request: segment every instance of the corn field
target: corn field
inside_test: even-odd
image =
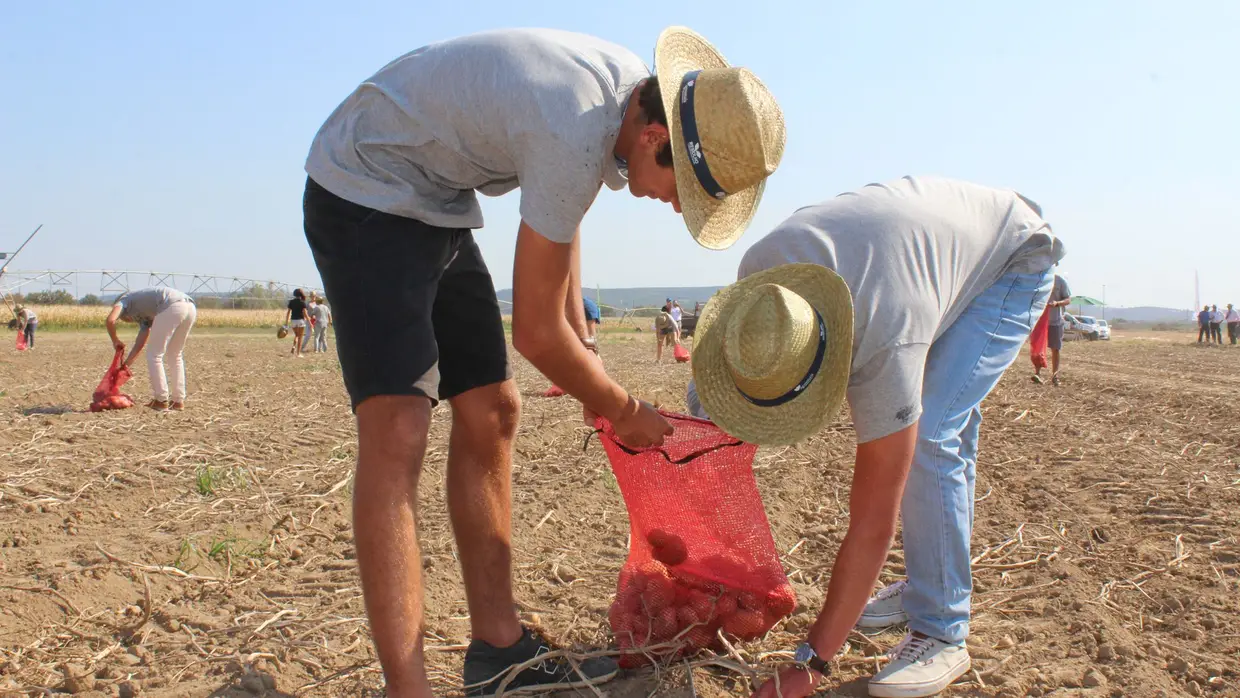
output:
[[[36,312],[40,329],[103,329],[112,305],[94,306],[54,305],[44,306],[28,306]],[[196,326],[202,328],[274,328],[283,321],[285,308],[261,309],[213,309],[199,307]],[[7,309],[0,311],[8,314],[7,320],[13,318]],[[120,323],[122,328],[129,323]]]

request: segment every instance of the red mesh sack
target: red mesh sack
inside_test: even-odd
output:
[[[17,334],[16,345],[16,351],[23,351],[27,350],[28,346],[26,338],[23,330],[19,330]]]
[[[1030,350],[1031,360],[1035,369],[1049,367],[1046,354],[1048,345],[1048,328],[1050,309],[1048,305],[1032,330],[1030,338]]]
[[[677,344],[674,349],[673,354],[676,361],[682,363],[689,362],[691,357],[690,353],[683,345]]]
[[[663,413],[676,430],[661,447],[634,450],[619,441],[607,420],[599,419],[600,436],[626,504],[630,520],[630,553],[619,577],[616,597],[608,616],[620,649],[642,649],[622,656],[622,664],[628,667],[687,654],[713,644],[717,629],[743,640],[757,639],[795,609],[796,598],[780,563],[751,466],[758,447],[728,436],[711,422],[683,415]]]
[[[116,409],[125,409],[133,406],[133,401],[130,396],[120,393],[120,388],[132,377],[132,373],[128,367],[122,366],[124,350],[119,348],[116,352],[109,368],[95,390],[90,407],[91,412]]]

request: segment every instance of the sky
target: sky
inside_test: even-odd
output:
[[[322,121],[354,87],[394,57],[427,43],[485,29],[538,25],[590,33],[628,47],[652,64],[654,40],[667,25],[687,25],[710,39],[732,63],[753,69],[779,100],[787,121],[787,150],[752,227],[732,249],[715,253],[696,246],[670,206],[604,189],[583,223],[583,280],[589,287],[693,286],[729,283],[745,248],[796,209],[866,185],[907,175],[942,175],[1018,190],[1038,202],[1069,251],[1062,267],[1075,292],[1106,299],[1113,306],[1155,305],[1188,309],[1193,303],[1193,274],[1200,271],[1202,302],[1240,302],[1240,40],[1240,4],[1224,0],[1183,3],[1118,1],[1011,3],[973,2],[664,2],[623,4],[574,1],[437,3],[301,0],[297,2],[127,3],[51,2],[13,4],[0,24],[0,250],[11,250],[39,223],[45,227],[13,269],[135,269],[231,275],[319,285],[301,227],[302,168],[309,144]],[[510,286],[519,195],[482,200],[487,226],[476,234],[498,288]]]

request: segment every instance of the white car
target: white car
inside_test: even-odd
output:
[[[1099,340],[1111,340],[1111,332],[1109,324],[1106,320],[1098,319],[1095,324],[1097,325],[1099,334]]]
[[[1110,340],[1110,328],[1104,321],[1088,316],[1075,316],[1064,313],[1064,339],[1087,339],[1091,341],[1102,339]]]

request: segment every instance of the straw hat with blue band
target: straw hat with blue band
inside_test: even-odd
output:
[[[732,436],[761,445],[789,445],[817,433],[835,417],[844,398],[851,369],[853,318],[851,292],[836,272],[815,264],[789,264],[758,272],[716,293],[698,319],[692,363],[695,387],[703,409],[718,426]]]
[[[758,78],[748,69],[733,67],[703,37],[684,27],[670,27],[661,34],[656,46],[655,67],[668,120],[679,201],[687,228],[702,247],[723,250],[735,242],[749,225],[760,201],[766,178],[776,170],[782,157],[786,139],[783,115],[776,100]]]

